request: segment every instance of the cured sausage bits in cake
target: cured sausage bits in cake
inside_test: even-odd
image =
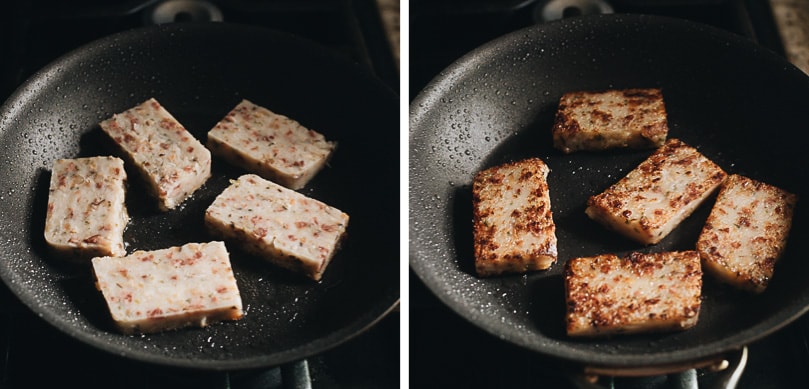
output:
[[[236,180],[218,196],[205,212],[205,224],[213,234],[237,243],[246,251],[264,258],[281,267],[302,273],[314,280],[320,280],[346,231],[349,219],[347,214],[333,207],[253,174],[246,174]]]
[[[757,293],[764,291],[773,275],[776,262],[780,259],[786,245],[798,196],[782,189],[744,176],[734,174],[729,176],[720,189],[719,194],[699,238],[696,246],[702,258],[706,272],[735,287]]]
[[[92,259],[93,273],[96,280],[96,286],[101,292],[115,324],[120,331],[127,334],[140,333],[150,333],[191,326],[202,327],[224,320],[236,320],[243,317],[242,303],[237,283],[231,267],[229,255],[223,242],[214,241],[207,243],[189,243],[181,246],[149,251],[136,251],[125,257],[97,257]]]
[[[235,165],[292,189],[299,189],[305,186],[324,166],[335,148],[336,143],[327,141],[323,135],[302,125],[294,120],[248,101],[243,100],[209,131],[207,145],[212,152]]]
[[[548,269],[557,259],[557,241],[551,207],[547,177],[550,168],[539,158],[531,158],[525,160],[509,163],[483,170],[475,176],[472,189],[473,201],[473,223],[475,266],[478,276],[491,276],[506,273],[517,273]]]
[[[677,139],[669,139],[666,143],[624,177],[603,192],[589,198],[585,212],[592,219],[607,227],[641,243],[649,245],[657,243],[664,238],[712,194],[716,191],[727,175],[725,171],[694,148]]]
[[[567,154],[582,150],[603,150],[615,148],[655,148],[661,146],[666,140],[669,128],[663,96],[661,89],[648,88],[644,89],[635,88],[619,90],[570,92],[563,95],[560,99],[552,130],[554,147]]]
[[[122,150],[129,162],[133,164],[141,174],[153,196],[158,199],[160,209],[166,211],[175,208],[207,181],[211,174],[211,156],[209,151],[195,138],[156,100],[152,98],[141,104],[101,122],[100,126]]]
[[[569,336],[586,337],[649,332],[678,331],[693,327],[697,323],[701,304],[702,273],[699,254],[695,251],[681,251],[646,254],[631,253],[624,257],[619,257],[613,254],[574,258],[566,261],[564,273],[566,308],[566,330]]]
[[[118,256],[126,254],[122,235],[129,220],[125,202],[126,182],[127,178],[123,160],[109,156],[56,160],[52,168],[44,233],[45,240],[54,251],[68,259],[88,261],[94,256],[109,255]]]

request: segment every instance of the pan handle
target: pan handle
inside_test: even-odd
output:
[[[310,377],[308,363],[306,359],[305,359],[287,364],[281,366],[281,372],[283,385],[284,389],[312,389],[311,379]]]
[[[618,377],[649,377],[663,375],[667,376],[667,381],[672,382],[670,387],[678,389],[698,389],[697,369],[704,369],[710,372],[718,372],[718,374],[708,387],[719,389],[735,389],[746,366],[748,354],[748,350],[746,346],[738,350],[714,357],[681,365],[671,365],[629,368],[587,367],[571,377],[577,387],[583,389],[596,389],[615,388],[613,380]]]

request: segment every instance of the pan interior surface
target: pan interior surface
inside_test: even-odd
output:
[[[398,194],[398,96],[361,66],[307,40],[276,31],[224,23],[159,25],[120,33],[89,44],[63,56],[30,78],[1,106],[0,139],[3,155],[0,231],[5,242],[0,249],[0,274],[11,291],[32,311],[68,335],[113,354],[155,364],[199,369],[230,370],[275,366],[325,351],[361,333],[389,312],[399,299],[397,246]],[[339,144],[329,164],[300,192],[342,210],[351,217],[346,238],[319,283],[287,271],[227,245],[245,309],[243,320],[148,335],[124,336],[115,330],[88,267],[65,264],[47,251],[43,235],[51,165],[55,159],[117,154],[97,123],[151,98],[155,98],[204,145],[208,131],[243,98],[296,120]],[[203,227],[203,212],[230,182],[246,172],[214,156],[211,178],[179,208],[160,213],[134,171],[128,171],[127,207],[131,218],[124,235],[128,252],[164,248],[188,243],[216,240]],[[373,185],[367,185],[368,175],[374,175]]]
[[[651,150],[620,150],[564,154],[553,148],[550,130],[560,96],[565,92],[639,87],[663,88],[671,138],[678,138],[695,147],[728,172],[746,175],[781,187],[805,197],[807,192],[807,154],[795,138],[809,127],[809,78],[785,60],[741,37],[700,24],[668,18],[639,15],[600,15],[566,19],[517,31],[474,50],[437,75],[410,103],[410,266],[431,291],[458,314],[497,337],[552,357],[595,366],[626,367],[683,363],[740,348],[780,328],[803,314],[809,305],[809,265],[802,255],[807,249],[806,208],[799,201],[786,251],[766,292],[758,296],[735,291],[705,276],[702,308],[697,326],[684,332],[591,339],[572,339],[565,334],[563,265],[569,258],[607,253],[650,252],[692,249],[712,204],[708,201],[660,243],[646,248],[606,230],[584,215],[587,198],[606,189],[649,155]],[[549,187],[558,241],[558,262],[547,271],[487,278],[476,277],[473,264],[471,183],[475,173],[485,168],[529,157],[540,157],[550,166]]]

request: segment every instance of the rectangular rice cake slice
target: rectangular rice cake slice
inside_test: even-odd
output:
[[[727,175],[725,171],[694,148],[677,139],[668,139],[666,143],[620,180],[601,193],[590,197],[585,212],[589,217],[605,226],[641,243],[648,245],[657,243],[665,237],[711,195],[716,191]]]
[[[123,151],[128,161],[134,165],[141,174],[150,192],[158,201],[159,208],[164,211],[174,209],[204,184],[211,175],[211,153],[153,97],[143,103],[101,122],[100,126]]]
[[[566,308],[566,331],[570,337],[591,337],[621,334],[676,331],[689,329],[697,324],[701,303],[702,273],[699,254],[694,250],[646,254],[631,253],[622,258],[612,254],[574,258],[566,261],[564,273]]]
[[[582,91],[566,93],[560,99],[552,130],[554,147],[566,153],[584,150],[603,150],[615,148],[654,148],[662,146],[668,135],[667,115],[661,89],[653,88],[635,88],[631,89],[596,91]]]
[[[265,108],[244,99],[208,132],[207,147],[216,155],[235,165],[292,189],[299,189],[305,186],[324,166],[335,148],[336,143],[327,141],[323,135],[302,125],[293,119],[273,112]]]
[[[110,156],[93,157],[57,160],[53,163],[49,187],[49,194],[44,233],[45,240],[56,253],[68,259],[88,262],[94,256],[117,256],[126,255],[123,234],[129,220],[125,202],[127,176],[124,167],[123,160]]]
[[[245,251],[264,258],[281,267],[301,273],[315,280],[320,280],[346,232],[349,216],[338,209],[253,174],[244,174],[236,180],[218,196],[205,212],[205,223],[212,234],[238,243]]]
[[[478,276],[491,276],[506,273],[522,273],[530,271],[547,269],[557,261],[557,243],[547,180],[549,169],[545,163],[538,157],[496,166],[482,171],[475,176],[472,189],[473,201],[473,224],[475,267]]]
[[[741,289],[757,293],[763,292],[767,287],[774,272],[775,265],[782,255],[786,245],[798,196],[782,189],[744,176],[734,174],[729,176],[720,188],[716,201],[697,241],[696,247],[702,258],[705,271],[720,280]]]
[[[97,257],[92,259],[93,273],[96,279],[96,286],[106,302],[113,320],[118,329],[125,334],[151,333],[186,327],[204,327],[210,324],[226,320],[237,320],[243,317],[242,300],[224,242],[214,241],[206,243],[189,243],[181,246],[149,251],[136,251],[126,257]]]

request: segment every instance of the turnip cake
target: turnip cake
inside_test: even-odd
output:
[[[157,332],[185,327],[203,327],[216,322],[243,318],[242,303],[237,283],[232,270],[228,251],[223,242],[214,241],[207,243],[190,243],[180,246],[150,251],[136,251],[125,257],[97,257],[92,259],[93,270],[97,286],[106,302],[114,322],[121,332],[128,334]]]
[[[697,323],[701,306],[702,273],[699,254],[694,250],[646,254],[631,253],[622,258],[612,254],[574,258],[566,261],[564,274],[566,306],[566,328],[568,335],[578,337],[653,332],[679,331],[691,328]]]
[[[605,226],[641,243],[649,245],[657,243],[664,238],[712,194],[716,191],[727,175],[724,170],[700,153],[694,148],[677,139],[669,139],[666,143],[621,179],[603,192],[589,198],[585,212],[589,217]]]
[[[213,154],[221,157],[232,164],[292,189],[299,189],[305,186],[323,167],[335,149],[336,143],[327,141],[323,135],[302,125],[293,119],[273,112],[265,108],[244,99],[208,132],[207,146]]]
[[[125,254],[123,234],[129,219],[125,203],[126,182],[127,178],[123,160],[110,156],[55,160],[50,180],[49,194],[44,232],[46,242],[58,253],[70,259],[89,261],[92,257],[105,255],[120,256]]]
[[[785,249],[798,196],[782,189],[741,175],[734,174],[729,176],[720,189],[719,194],[699,238],[696,246],[702,257],[705,271],[723,281],[742,289],[760,293],[764,291],[773,275],[775,265]]]
[[[552,130],[554,146],[566,154],[581,150],[603,150],[617,148],[654,148],[662,146],[668,135],[668,120],[661,89],[649,88],[643,89],[635,88],[618,90],[569,92],[563,95],[560,99]]]
[[[155,99],[151,99],[122,113],[116,114],[100,123],[102,130],[109,135],[124,153],[128,161],[138,169],[152,195],[158,199],[160,209],[166,211],[175,208],[204,184],[211,175],[211,156],[209,151]]]
[[[557,259],[557,243],[547,181],[549,169],[540,158],[530,158],[523,160],[504,164],[481,171],[475,176],[472,189],[473,199],[473,225],[475,266],[478,276],[489,276],[507,273],[523,273],[531,271],[548,269]]]
[[[205,222],[210,231],[217,236],[236,242],[246,251],[264,258],[281,267],[302,273],[315,280],[320,280],[325,270],[335,253],[348,225],[349,216],[338,209],[253,174],[246,174],[236,180],[218,196],[205,212]]]

